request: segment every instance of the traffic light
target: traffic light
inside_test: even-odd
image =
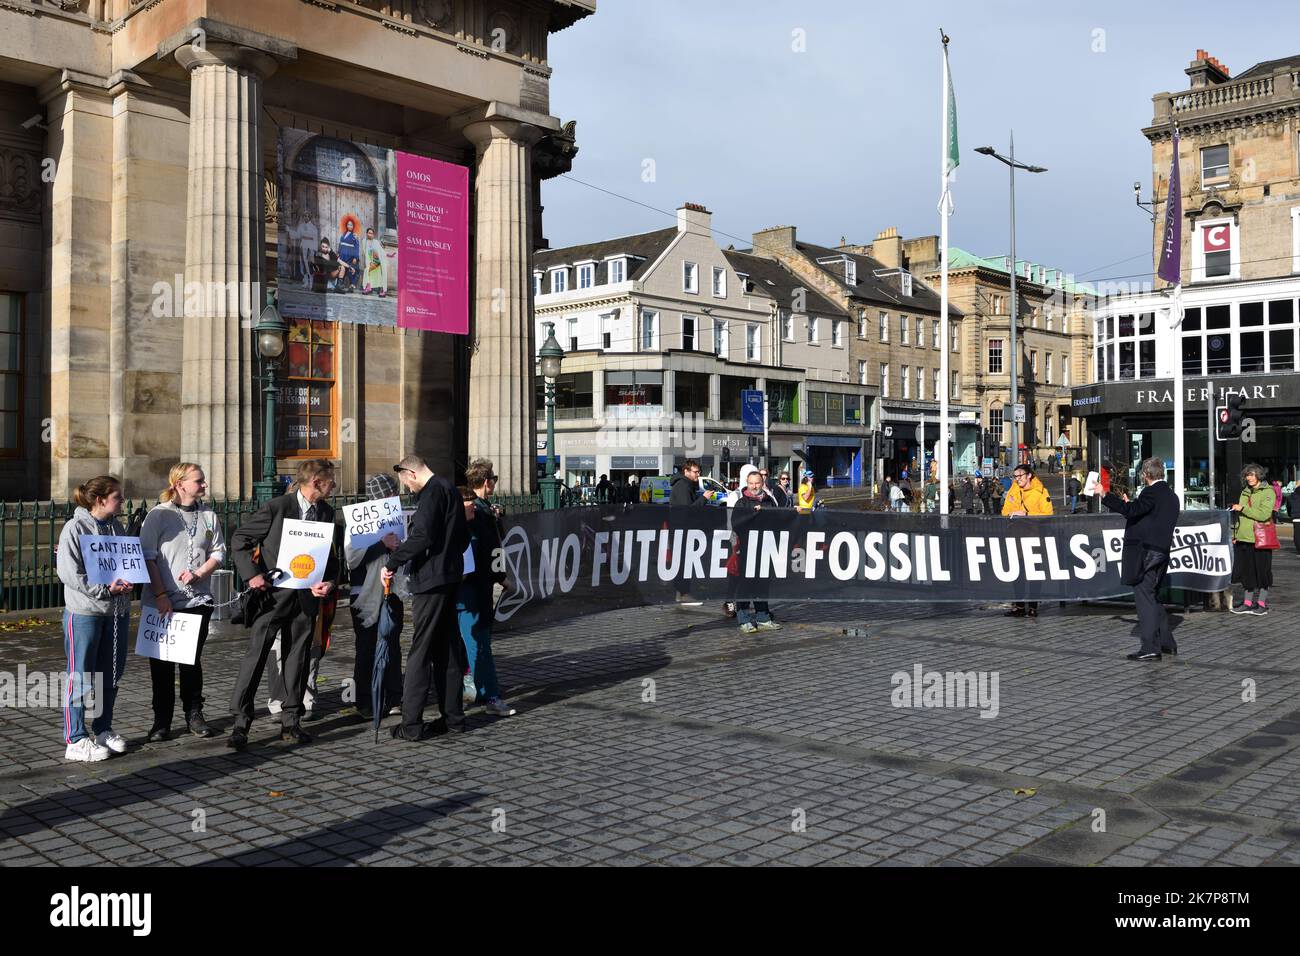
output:
[[[1069,425],[1070,413],[1070,408],[1067,406],[1058,406],[1058,434],[1066,434]]]
[[[1227,397],[1226,407],[1220,415],[1221,428],[1220,433],[1220,438],[1240,438],[1242,431],[1242,425],[1244,414],[1244,394],[1237,393]]]

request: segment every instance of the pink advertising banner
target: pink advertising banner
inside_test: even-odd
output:
[[[398,327],[467,335],[469,299],[468,250],[468,168],[408,153],[396,152],[397,173],[398,293],[397,323]]]

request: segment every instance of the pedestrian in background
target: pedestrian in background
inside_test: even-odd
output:
[[[1293,542],[1296,552],[1300,555],[1300,483],[1296,483],[1288,499],[1288,510],[1292,524]]]
[[[814,476],[811,472],[805,471],[802,476],[797,495],[797,509],[799,514],[810,514],[814,508],[816,496],[815,495]],[[743,492],[744,486],[739,489]]]
[[[1126,517],[1121,583],[1133,586],[1141,637],[1141,646],[1137,652],[1127,655],[1130,661],[1158,661],[1163,653],[1176,654],[1177,648],[1165,609],[1156,596],[1168,567],[1170,547],[1180,508],[1178,497],[1165,481],[1165,468],[1162,459],[1153,457],[1143,461],[1138,471],[1145,488],[1132,502],[1126,494],[1119,496],[1107,491],[1101,502],[1108,510]]]
[[[204,718],[202,654],[214,608],[210,585],[211,574],[222,566],[226,554],[222,527],[214,511],[202,502],[208,488],[202,467],[192,462],[179,462],[169,470],[168,487],[161,492],[158,505],[148,511],[140,533],[142,549],[151,582],[142,592],[142,606],[155,608],[161,615],[179,613],[195,615],[201,620],[194,663],[190,665],[149,658],[152,693],[153,722],[147,741],[169,740],[174,712],[177,669],[186,728],[195,736],[209,738],[216,734]]]
[[[1076,511],[1079,494],[1082,487],[1081,479],[1077,472],[1072,474],[1067,478],[1065,490],[1067,501],[1067,513],[1072,514]]]
[[[761,474],[751,465],[745,465],[741,470],[742,489],[730,500],[730,505],[735,511],[735,536],[743,542],[744,536],[741,530],[746,517],[756,514],[764,508],[774,507],[771,497],[763,486]],[[751,601],[736,601],[736,615],[743,633],[754,633],[760,630],[779,630],[782,626],[773,619],[768,603],[764,600],[756,599]],[[736,557],[738,569],[744,566],[744,557],[738,553]],[[760,583],[759,591],[764,593],[765,589]]]
[[[1272,552],[1278,548],[1274,515],[1278,503],[1274,489],[1264,482],[1266,472],[1262,466],[1252,463],[1245,466],[1240,474],[1243,485],[1239,501],[1230,507],[1239,516],[1234,536],[1234,578],[1243,585],[1243,601],[1230,608],[1232,613],[1262,616],[1268,613],[1268,591],[1272,586]]]
[[[126,533],[118,520],[124,501],[120,482],[114,477],[106,475],[94,477],[77,487],[73,495],[77,508],[60,531],[56,560],[57,574],[64,587],[63,636],[69,674],[64,705],[65,760],[100,762],[114,753],[125,753],[127,741],[112,729],[118,682],[124,672],[129,641],[130,597],[133,585],[119,578],[108,585],[89,585],[81,545],[82,535],[122,536]],[[98,715],[93,717],[90,736],[85,725],[87,695],[92,692]]]

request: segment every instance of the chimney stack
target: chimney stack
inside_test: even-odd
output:
[[[897,269],[902,268],[902,251],[903,243],[896,227],[889,227],[878,233],[872,247],[872,256],[880,262],[886,269]]]
[[[753,233],[753,246],[756,253],[766,252],[775,253],[785,252],[792,253],[795,249],[796,226],[775,226]]]
[[[1191,89],[1197,89],[1212,85],[1222,84],[1230,79],[1230,70],[1216,58],[1203,49],[1197,49],[1196,57],[1185,71],[1191,81]]]
[[[677,229],[679,233],[694,233],[703,235],[707,237],[711,236],[711,213],[701,204],[687,202],[677,209]]]

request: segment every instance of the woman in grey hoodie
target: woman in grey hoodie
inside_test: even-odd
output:
[[[111,730],[117,683],[124,671],[129,643],[130,596],[133,585],[119,578],[109,585],[89,585],[80,542],[83,534],[124,536],[124,529],[116,519],[123,509],[122,485],[113,476],[98,476],[77,487],[74,497],[78,507],[61,531],[57,552],[57,573],[64,586],[65,610],[63,616],[64,640],[69,674],[65,699],[65,759],[76,761],[99,761],[126,750],[126,740]],[[85,723],[87,692],[94,689],[93,737],[88,734]]]
[[[214,607],[209,578],[224,562],[225,546],[220,522],[213,510],[202,505],[208,484],[201,466],[191,462],[180,462],[169,469],[169,486],[160,493],[160,503],[149,511],[141,529],[142,549],[151,580],[143,593],[142,604],[164,614],[183,613],[199,616],[200,626],[194,665],[189,665],[149,658],[154,719],[147,741],[169,739],[175,704],[176,668],[180,668],[180,687],[187,728],[197,737],[213,737],[215,733],[205,720],[202,710],[204,702],[201,657]]]

